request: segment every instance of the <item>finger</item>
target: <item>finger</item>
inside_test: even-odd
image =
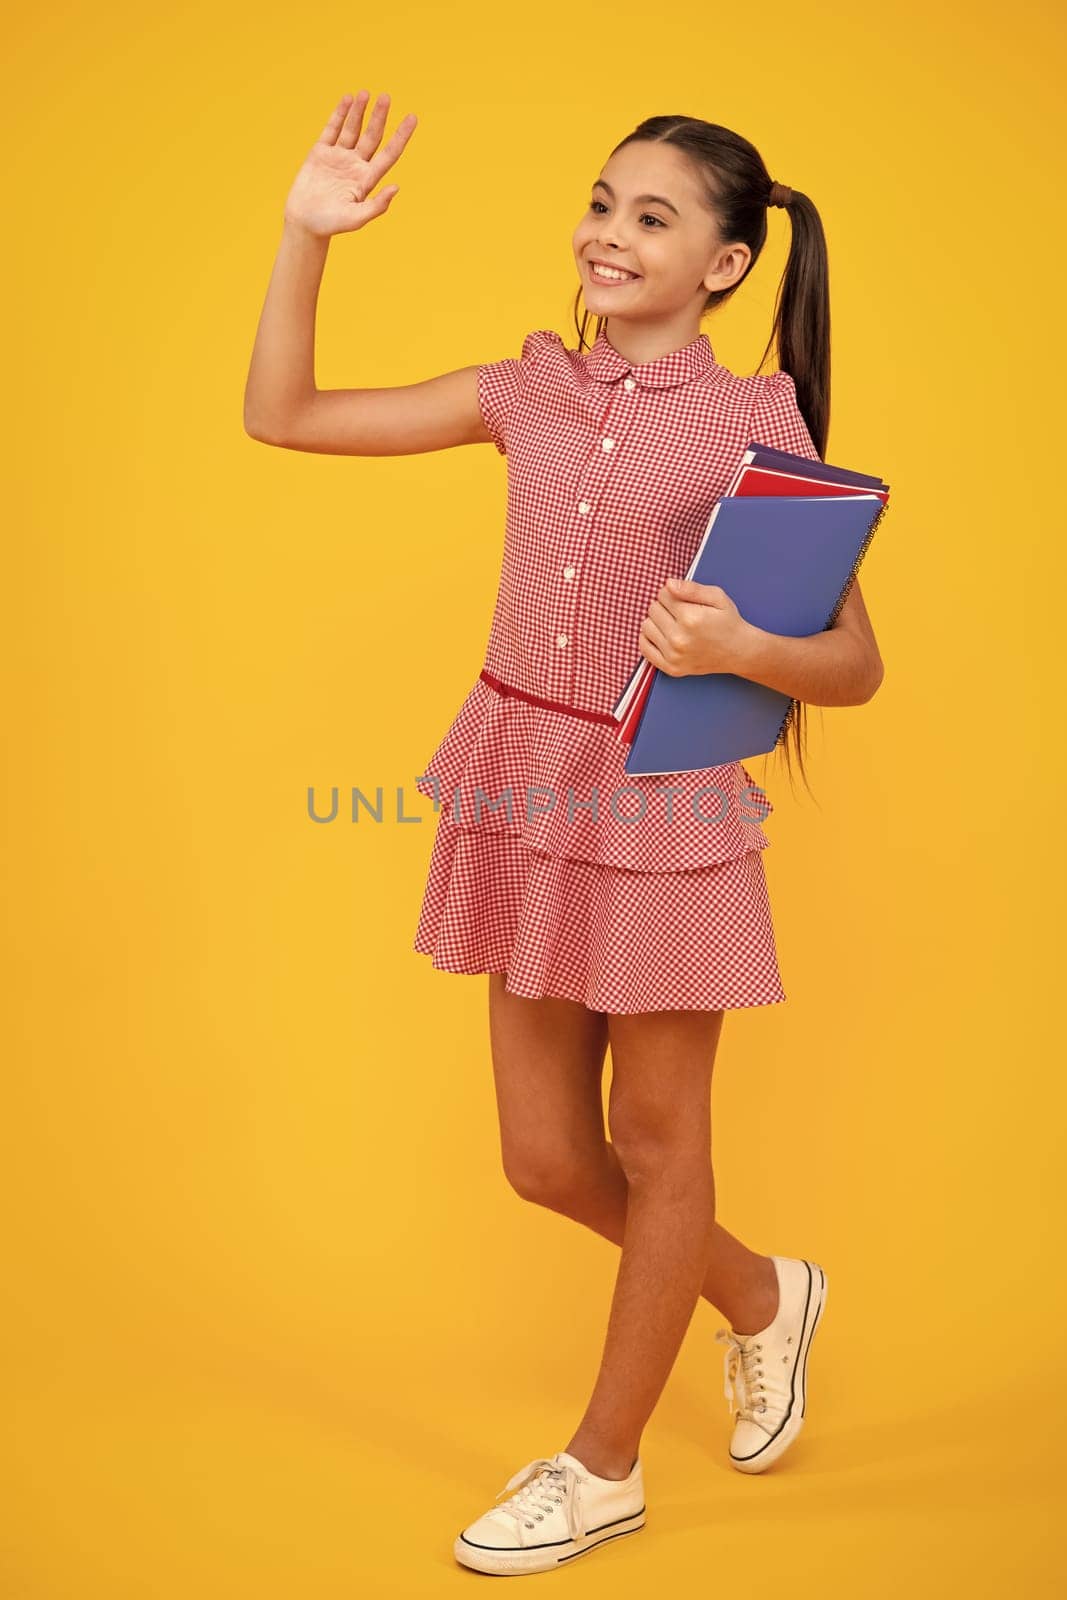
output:
[[[675,625],[679,627],[690,625],[693,620],[694,614],[691,608],[697,596],[676,594],[671,586],[675,580],[667,580],[650,606],[650,615],[656,607],[655,613],[661,626],[668,627]]]
[[[383,91],[378,95],[366,125],[355,146],[357,154],[365,161],[369,161],[377,149],[381,140],[391,103],[391,98],[388,92]]]
[[[663,629],[676,619],[671,607],[659,598],[654,598],[650,603],[647,617],[655,623],[658,628]]]
[[[642,624],[640,631],[641,637],[646,638],[662,654],[666,653],[668,646],[668,640],[663,630],[656,622],[646,618]]]
[[[349,108],[337,140],[338,147],[353,149],[360,136],[363,114],[370,97],[368,90],[360,90]]]
[[[353,102],[354,97],[346,93],[342,98],[327,122],[321,134],[318,142],[331,145],[335,144],[348,112]],[[360,96],[365,96],[367,91],[360,91]]]
[[[399,185],[390,185],[363,203],[361,210],[361,220],[373,218],[386,210],[398,190]]]
[[[658,618],[661,622],[667,617],[676,620],[680,617],[681,609],[681,597],[674,595],[665,583],[658,595],[650,604],[650,614],[653,607],[658,608]]]
[[[671,595],[680,600],[688,600],[693,603],[711,604],[721,602],[724,597],[724,592],[719,586],[702,584],[693,580],[672,578],[668,580],[668,588]]]
[[[641,650],[647,660],[659,670],[669,674],[670,669],[666,660],[662,653],[655,644],[642,634]]]
[[[369,174],[366,187],[372,187],[395,164],[415,129],[417,118],[414,113],[408,113],[398,126],[394,133],[382,151],[375,155],[368,164]]]

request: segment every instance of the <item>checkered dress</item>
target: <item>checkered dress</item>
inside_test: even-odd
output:
[[[760,825],[774,808],[741,762],[667,776],[628,776],[610,712],[641,657],[639,628],[667,576],[684,576],[714,507],[751,439],[818,460],[786,372],[740,378],[716,363],[707,334],[664,356],[631,366],[602,333],[586,354],[571,349],[550,329],[527,334],[520,356],[478,367],[478,397],[485,424],[507,464],[507,517],[501,576],[482,670],[418,779],[417,788],[440,809],[414,946],[440,969],[468,973],[503,971],[508,991],[525,997],[563,996],[605,1012],[736,1008],[784,1001],[761,854],[769,842]]]

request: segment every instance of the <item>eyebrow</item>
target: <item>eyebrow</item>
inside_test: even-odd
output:
[[[635,196],[636,203],[650,203],[663,205],[677,215],[681,216],[676,207],[665,197],[649,194]],[[610,185],[605,180],[599,179],[592,184],[593,189],[600,187],[606,190],[614,200],[614,193]]]

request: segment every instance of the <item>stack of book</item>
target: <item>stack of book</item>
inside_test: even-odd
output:
[[[882,480],[754,443],[747,446],[731,484],[715,505],[686,577],[696,582],[722,587],[747,621],[767,631],[798,637],[829,629],[837,617],[888,504],[889,488]],[[613,710],[619,739],[629,745],[624,771],[641,776],[700,770],[773,751],[788,726],[793,707],[791,697],[744,677],[718,672],[673,676],[659,671],[643,656]]]

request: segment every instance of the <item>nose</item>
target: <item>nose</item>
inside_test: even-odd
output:
[[[625,240],[617,221],[610,218],[601,218],[601,227],[599,235],[600,242],[606,249],[618,250],[626,248]]]

